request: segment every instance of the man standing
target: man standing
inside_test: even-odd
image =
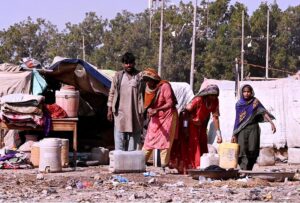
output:
[[[141,138],[141,132],[143,125],[143,98],[144,86],[140,72],[135,68],[135,58],[132,53],[126,52],[122,58],[123,70],[116,72],[112,82],[110,90],[107,104],[108,108],[107,119],[111,122],[114,118],[114,135],[115,149],[129,151],[136,150],[139,146]]]

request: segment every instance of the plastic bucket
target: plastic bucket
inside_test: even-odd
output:
[[[59,172],[62,170],[61,159],[61,148],[62,144],[61,143],[61,139],[55,138],[47,138],[40,141],[40,150],[39,167],[39,171],[42,172]]]
[[[61,108],[65,110],[69,118],[70,117],[77,117],[78,113],[79,103],[79,91],[65,90],[55,91],[56,103],[56,104],[60,106]]]
[[[236,168],[237,167],[238,159],[239,145],[235,143],[223,143],[219,145],[219,166],[226,169],[232,168]]]

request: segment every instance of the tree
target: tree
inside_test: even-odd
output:
[[[273,48],[272,52],[273,52],[271,60],[273,61],[272,66],[285,70],[286,72],[273,72],[272,76],[280,77],[284,77],[288,75],[288,72],[293,72],[295,73],[300,64],[299,60],[300,52],[300,6],[292,7],[288,8],[285,12],[281,13],[281,19],[278,24],[275,41],[275,46],[271,47]]]
[[[25,21],[17,23],[5,30],[0,33],[1,45],[0,51],[1,57],[5,61],[14,63],[18,63],[24,57],[32,57],[38,60],[42,63],[46,63],[49,62],[49,56],[47,50],[49,46],[53,44],[52,41],[56,39],[57,35],[57,29],[54,25],[47,21],[43,19],[38,18],[34,23],[30,17]]]
[[[209,5],[209,19],[205,19],[209,21],[209,28],[207,28],[209,32],[206,36],[207,43],[204,54],[202,55],[203,65],[202,69],[196,77],[204,77],[220,79],[233,79],[234,77],[233,66],[234,68],[234,59],[240,55],[241,31],[241,18],[242,10],[245,10],[245,8],[241,3],[237,3],[229,8],[229,0],[221,0]]]
[[[86,56],[86,60],[96,65],[100,65],[97,60],[97,56],[95,54],[97,50],[103,46],[103,36],[105,31],[105,27],[107,23],[107,20],[103,20],[102,18],[97,16],[95,12],[86,13],[85,19],[81,23],[77,24],[66,23],[66,28],[63,32],[63,37],[62,35],[63,43],[61,49],[63,50],[64,56],[71,58],[83,58],[83,36],[86,43],[84,43],[85,47],[84,48]]]

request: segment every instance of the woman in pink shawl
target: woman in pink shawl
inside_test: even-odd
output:
[[[168,165],[170,156],[170,151],[172,144],[174,138],[177,130],[176,130],[178,119],[178,114],[176,108],[177,101],[172,89],[168,81],[162,80],[154,69],[148,68],[143,73],[143,79],[146,83],[145,99],[144,106],[147,111],[147,114],[150,119],[143,148],[147,161],[153,150],[154,149],[160,149],[161,160],[161,164],[163,169]]]

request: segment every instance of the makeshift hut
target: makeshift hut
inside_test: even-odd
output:
[[[98,68],[80,59],[70,59],[59,57],[55,57],[51,66],[41,71],[40,72],[46,80],[48,85],[47,91],[45,92],[46,96],[49,100],[48,102],[52,103],[55,98],[55,91],[59,89],[63,83],[65,84],[73,86],[80,92],[80,100],[78,112],[78,119],[79,117],[78,127],[79,149],[84,150],[88,150],[93,147],[104,146],[104,147],[113,148],[113,123],[108,122],[106,118],[107,106],[106,107],[107,97],[114,71],[97,69]]]
[[[74,86],[80,93],[80,102],[78,114],[79,119],[78,124],[78,128],[79,150],[88,150],[91,148],[96,146],[113,147],[113,124],[108,122],[106,119],[106,102],[112,76],[115,71],[103,70],[99,70],[94,66],[80,59],[69,59],[58,57],[56,57],[50,67],[46,69],[30,69],[15,65],[5,63],[0,65],[0,96],[16,93],[33,94],[40,94],[44,95],[46,99],[46,103],[50,104],[55,102],[55,91],[60,89],[61,86],[65,84]]]

